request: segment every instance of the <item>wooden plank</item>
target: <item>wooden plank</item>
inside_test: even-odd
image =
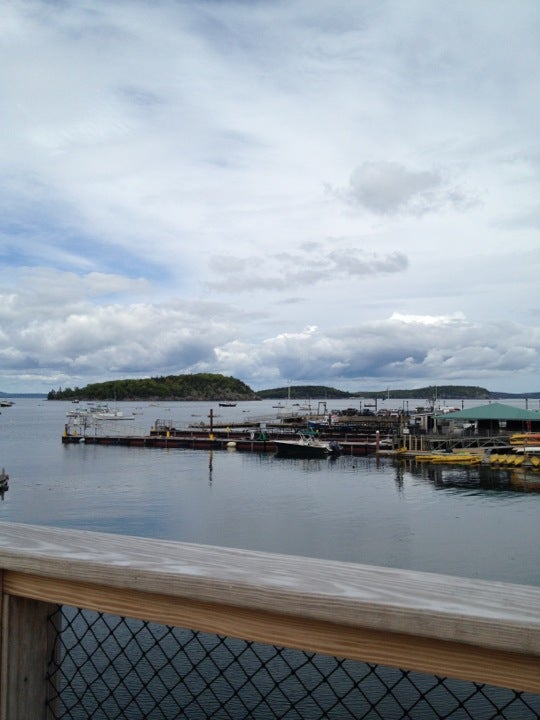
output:
[[[22,597],[9,596],[4,592],[2,600],[2,631],[0,693],[0,720],[45,720],[47,716],[46,703],[49,691],[47,668],[50,655],[50,638],[48,618],[52,609],[50,604]]]
[[[511,688],[540,694],[539,658],[535,656],[472,647],[463,643],[420,638],[402,633],[351,627],[334,622],[310,619],[301,619],[287,615],[212,603],[189,600],[129,589],[115,589],[88,583],[38,577],[9,571],[5,573],[4,586],[7,593],[135,618],[172,626],[182,627],[284,647],[288,647],[411,670]]]
[[[181,599],[267,612],[299,619],[333,623],[339,617],[339,624],[352,628],[405,634],[432,640],[464,643],[471,646],[540,657],[540,588],[459,578],[433,574],[297,557],[106,534],[6,523],[0,523],[0,568],[61,580],[70,580],[113,588],[148,592]]]

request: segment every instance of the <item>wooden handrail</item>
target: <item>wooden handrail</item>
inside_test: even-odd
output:
[[[540,588],[308,558],[81,531],[0,522],[0,568],[3,572],[3,596],[47,603],[59,603],[279,645],[533,692],[540,694]]]

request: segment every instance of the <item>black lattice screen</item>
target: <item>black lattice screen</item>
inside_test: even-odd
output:
[[[385,720],[446,718],[450,720],[505,718],[509,720],[537,720],[540,716],[540,696],[288,649],[281,648],[62,606],[50,621],[57,630],[54,657],[49,669],[51,690],[50,711],[54,719],[87,719],[171,720],[181,718],[192,720],[268,720],[276,718],[287,720],[341,720],[371,718]]]

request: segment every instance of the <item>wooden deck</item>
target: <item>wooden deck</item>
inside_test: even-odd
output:
[[[2,580],[0,699],[0,720],[46,720],[47,668],[54,649],[47,620],[56,603],[285,647],[471,681],[535,693],[540,693],[540,588],[349,563],[81,531],[0,522],[0,573]]]
[[[277,452],[277,445],[271,438],[267,440],[240,438],[234,436],[216,437],[212,438],[198,435],[173,435],[169,436],[157,435],[62,435],[62,444],[110,445],[132,447],[163,448],[177,448],[207,450],[234,450],[242,452],[273,453]],[[359,456],[363,456],[377,452],[375,440],[365,441],[339,440],[342,447],[342,454]]]

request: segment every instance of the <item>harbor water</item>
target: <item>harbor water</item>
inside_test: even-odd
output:
[[[531,485],[516,482],[510,471],[485,467],[440,467],[382,458],[345,456],[329,459],[281,459],[272,454],[92,445],[62,445],[61,436],[71,403],[15,398],[15,404],[0,414],[0,464],[10,476],[9,490],[1,496],[0,520],[118,533],[347,561],[540,586],[540,493]],[[211,408],[218,424],[269,417],[276,412],[270,401],[238,403],[234,408],[220,408],[217,403],[119,403],[124,414],[137,413],[129,423],[134,432],[148,433],[155,420],[171,418],[184,424],[206,422]],[[348,407],[349,401],[329,401],[329,407]]]

